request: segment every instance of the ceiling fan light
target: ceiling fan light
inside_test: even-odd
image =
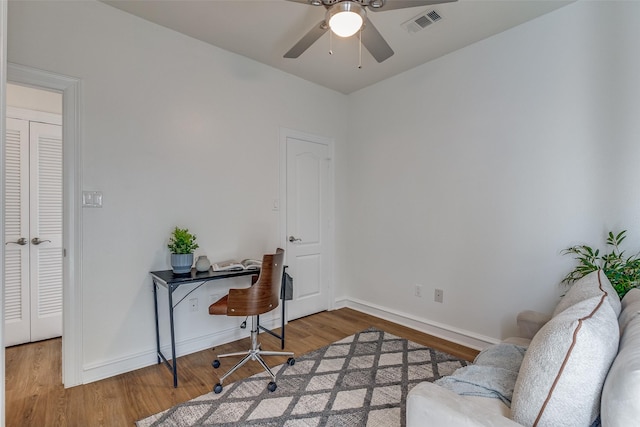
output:
[[[369,5],[369,7],[377,9],[377,8],[381,8],[384,4],[383,0],[370,0]]]
[[[342,12],[335,15],[330,19],[329,24],[330,27],[335,34],[341,37],[349,37],[353,35],[361,28],[363,20],[358,14],[351,12]]]
[[[350,37],[360,30],[363,24],[366,12],[360,4],[350,1],[343,1],[332,6],[327,12],[327,21],[329,26],[334,33],[341,37]]]

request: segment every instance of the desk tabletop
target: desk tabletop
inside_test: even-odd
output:
[[[236,277],[250,275],[256,275],[260,273],[258,269],[241,270],[223,271],[214,271],[210,268],[207,272],[199,272],[194,268],[189,273],[181,274],[176,274],[171,270],[154,271],[150,272],[151,275],[168,285],[189,283],[201,281],[205,281]]]

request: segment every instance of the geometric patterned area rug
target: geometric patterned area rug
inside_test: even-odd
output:
[[[377,329],[369,329],[297,358],[293,366],[283,364],[272,369],[276,376],[277,388],[273,393],[267,390],[270,375],[261,373],[237,382],[226,384],[221,394],[209,393],[137,422],[137,427],[164,426],[259,426],[263,427],[376,426],[394,427],[405,425],[405,408],[407,393],[419,382],[436,380],[469,363],[451,355],[431,349]]]

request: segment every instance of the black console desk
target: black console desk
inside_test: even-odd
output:
[[[178,386],[174,322],[174,308],[198,288],[209,281],[245,276],[257,275],[260,271],[255,269],[251,270],[225,271],[214,272],[211,268],[207,271],[203,272],[198,272],[193,268],[190,273],[180,274],[174,274],[172,270],[154,271],[150,273],[152,277],[154,297],[155,321],[158,364],[164,362],[172,373],[174,387]],[[157,294],[159,285],[168,290],[168,303],[171,341],[171,362],[165,357],[161,350],[160,343],[159,321],[158,308],[158,296]],[[173,298],[173,294],[177,288],[183,285],[196,284],[198,284],[174,304]],[[260,328],[281,339],[283,349],[284,347],[284,297],[282,303],[282,331],[281,336],[275,334],[261,327]]]

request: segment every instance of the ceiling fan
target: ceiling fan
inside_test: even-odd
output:
[[[376,60],[380,63],[392,56],[394,52],[367,16],[367,9],[373,12],[422,6],[451,2],[457,0],[287,0],[294,2],[307,4],[313,6],[325,6],[326,10],[325,19],[317,24],[305,35],[285,54],[283,58],[297,58],[305,51],[329,29],[340,37],[349,37],[361,30],[361,42]]]

